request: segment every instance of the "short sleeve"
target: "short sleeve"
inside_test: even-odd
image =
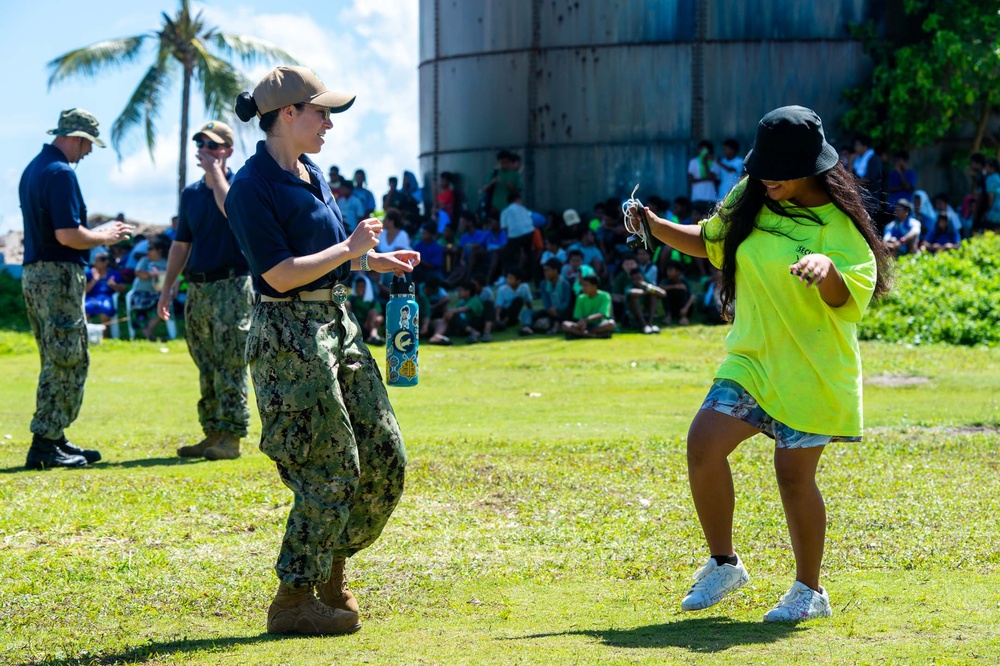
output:
[[[714,267],[721,269],[724,256],[724,223],[718,212],[707,219],[699,222],[702,232],[702,238],[704,242],[708,259]]]
[[[48,198],[46,203],[51,211],[51,218],[54,229],[73,229],[86,224],[84,217],[85,208],[81,192],[75,174],[66,168],[54,172],[48,182]]]
[[[273,203],[264,188],[255,187],[249,180],[235,180],[225,200],[226,213],[233,232],[254,274],[261,276],[286,259],[293,256],[288,244],[286,235],[278,220]]]
[[[612,301],[609,293],[601,291],[600,294],[600,306],[602,314],[607,318],[611,318],[612,314]]]
[[[839,224],[828,230],[825,246],[825,252],[840,273],[851,295],[847,303],[830,311],[851,324],[860,322],[873,296],[877,279],[877,266],[874,254],[864,238],[849,219],[845,224]]]
[[[193,235],[190,226],[190,221],[188,209],[190,204],[191,191],[186,189],[181,192],[180,203],[178,213],[178,223],[175,240],[180,242],[187,243],[193,242]]]

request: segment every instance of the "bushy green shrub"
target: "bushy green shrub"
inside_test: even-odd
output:
[[[21,282],[0,269],[0,330],[25,331],[30,330],[30,325],[27,317],[25,304],[23,298]]]
[[[1000,235],[989,233],[963,242],[958,250],[904,257],[898,262],[894,290],[880,302],[872,305],[859,328],[859,337],[916,344],[939,342],[966,345],[1000,345]]]

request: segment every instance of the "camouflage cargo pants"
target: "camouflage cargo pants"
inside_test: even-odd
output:
[[[319,302],[262,302],[255,306],[247,346],[247,356],[262,422],[261,450],[275,462],[282,481],[295,495],[275,569],[284,583],[295,586],[327,580],[335,557],[348,557],[373,543],[379,536],[403,492],[406,458],[402,438],[377,364],[362,341],[360,327],[343,306]]]
[[[248,381],[244,354],[250,323],[253,295],[250,277],[244,276],[197,284],[189,283],[185,309],[186,335],[189,351],[199,371],[201,397],[198,403],[199,421],[204,431],[225,431],[240,437],[246,436],[249,421],[248,394]]]
[[[28,316],[41,358],[41,366],[36,395],[36,410],[30,426],[31,433],[50,439],[61,439],[65,430],[77,418],[83,400],[84,388],[90,361],[83,303],[86,285],[83,266],[67,262],[46,262],[42,261],[23,266],[22,287]]]

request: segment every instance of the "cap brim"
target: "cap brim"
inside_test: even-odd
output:
[[[318,106],[326,107],[330,109],[331,113],[340,113],[349,109],[353,104],[357,96],[346,93],[341,93],[328,90],[308,100],[308,103]]]
[[[193,136],[193,140],[197,140],[200,136],[204,136],[217,143],[224,145],[229,146],[229,144],[226,140],[215,133],[210,131],[202,130],[197,133]]]
[[[105,148],[106,146],[105,142],[93,136],[86,132],[81,130],[67,133],[65,136],[75,137],[79,137],[88,139],[94,144],[101,148]]]
[[[744,159],[744,169],[749,176],[758,180],[779,181],[790,181],[819,175],[833,169],[839,161],[839,153],[833,146],[825,142],[823,148],[814,163],[807,166],[791,164],[786,161],[769,161],[757,154],[754,149],[750,150]]]

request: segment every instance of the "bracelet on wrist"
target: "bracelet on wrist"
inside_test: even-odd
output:
[[[370,250],[360,256],[359,260],[361,270],[366,272],[370,270],[369,262]]]

